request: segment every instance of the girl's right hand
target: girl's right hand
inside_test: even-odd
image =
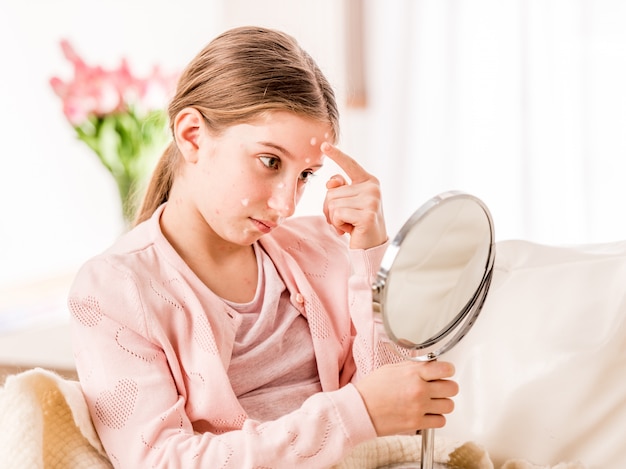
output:
[[[371,175],[352,158],[328,142],[324,142],[321,146],[321,150],[341,168],[350,179],[349,183],[341,174],[333,175],[326,185],[328,189],[324,203],[323,210],[327,220],[339,234],[350,233],[350,248],[355,249],[367,249],[378,246],[387,241],[380,186],[378,179]]]
[[[428,428],[442,428],[446,421],[444,414],[452,413],[455,403],[450,399],[458,393],[458,384],[450,379],[455,373],[454,367],[451,363],[442,361],[420,362],[406,361],[400,363],[385,365],[375,370],[355,384],[365,404],[378,436],[408,433],[415,433],[416,430]]]

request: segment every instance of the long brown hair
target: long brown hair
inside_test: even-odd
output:
[[[171,132],[176,115],[185,108],[193,107],[201,113],[211,131],[218,133],[230,126],[251,120],[265,112],[282,110],[292,112],[330,124],[336,141],[339,133],[339,115],[334,93],[328,81],[310,55],[300,47],[294,38],[280,31],[259,27],[239,27],[227,31],[215,38],[191,61],[179,79],[175,95],[171,101],[168,110]],[[169,193],[182,156],[173,140],[162,155],[155,168],[135,222],[137,224],[149,218],[160,205],[168,200]]]

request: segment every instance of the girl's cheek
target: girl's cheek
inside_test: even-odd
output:
[[[305,187],[304,185],[298,189],[296,193],[295,201],[296,205],[298,205],[304,193],[306,185]]]

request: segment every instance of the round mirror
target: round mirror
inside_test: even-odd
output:
[[[466,334],[480,312],[490,285],[495,257],[495,247],[493,221],[489,211],[483,202],[474,196],[460,192],[446,192],[431,199],[413,214],[387,248],[373,288],[374,314],[381,314],[389,338],[398,345],[411,351],[408,359],[422,361],[433,360],[452,347]],[[448,467],[433,462],[434,446],[434,429],[424,429],[422,433],[421,469]],[[402,468],[415,467],[402,465]]]
[[[447,192],[431,199],[416,211],[404,225],[388,247],[373,287],[374,293],[374,309],[382,315],[386,331],[392,341],[405,348],[422,351],[412,359],[425,360],[434,359],[454,345],[466,332],[479,312],[489,287],[495,255],[493,222],[487,207],[474,196],[459,192]]]

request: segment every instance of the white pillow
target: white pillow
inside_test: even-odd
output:
[[[515,240],[497,243],[494,275],[491,287],[482,311],[473,327],[457,346],[440,359],[455,363],[461,393],[455,398],[456,407],[445,428],[437,431],[436,435],[482,444],[492,457],[497,467],[510,458],[524,458],[537,464],[552,465],[567,461],[578,461],[593,469],[624,469],[626,465],[626,242],[567,247],[546,246]]]

